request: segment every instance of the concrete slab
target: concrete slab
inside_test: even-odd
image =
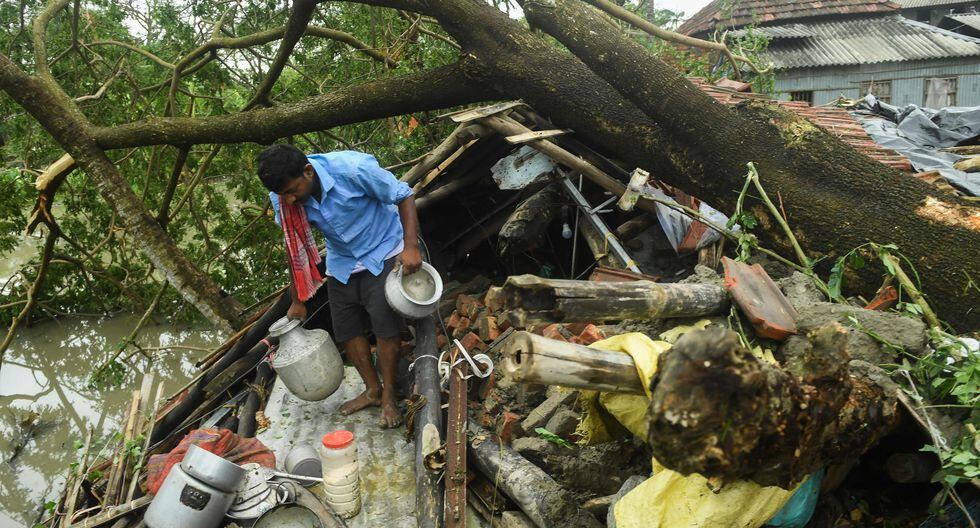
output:
[[[287,454],[294,446],[303,444],[318,445],[323,434],[338,429],[346,429],[353,432],[357,441],[359,470],[362,487],[362,508],[360,514],[347,522],[350,528],[373,528],[382,526],[390,528],[413,528],[417,525],[415,515],[414,446],[404,440],[404,428],[384,429],[379,427],[380,413],[376,407],[344,417],[337,410],[343,402],[356,396],[365,389],[354,367],[346,367],[344,380],[337,392],[321,402],[306,402],[294,397],[278,379],[275,383],[265,413],[270,421],[270,428],[257,435],[263,443],[274,451],[280,468]]]

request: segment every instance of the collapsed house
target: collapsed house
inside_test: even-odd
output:
[[[778,262],[762,259],[751,265],[726,258],[726,215],[638,170],[623,166],[518,101],[447,114],[458,128],[401,177],[415,190],[427,258],[443,275],[443,295],[434,314],[415,321],[406,341],[402,380],[407,410],[407,431],[381,430],[372,411],[340,417],[338,404],[363,390],[350,368],[340,389],[321,403],[299,400],[276,376],[267,359],[278,343],[268,329],[284,315],[288,302],[269,300],[229,342],[199,362],[200,375],[158,407],[152,379],[134,396],[121,443],[112,456],[83,460],[53,518],[55,527],[136,526],[153,496],[143,493],[155,462],[146,457],[172,455],[194,432],[228,430],[244,442],[258,441],[277,467],[296,446],[315,444],[323,433],[344,428],[357,437],[362,484],[360,512],[347,520],[321,516],[322,526],[599,526],[763,526],[803,526],[811,517],[851,511],[841,500],[818,508],[818,495],[885,481],[896,489],[873,491],[886,498],[922,494],[938,461],[916,450],[936,431],[918,422],[921,415],[877,365],[895,360],[894,351],[869,335],[914,353],[926,350],[927,324],[884,311],[897,300],[887,288],[863,307],[830,303],[807,277]],[[876,144],[845,110],[783,102],[789,108],[881,162],[913,173],[907,158]],[[696,82],[715,99],[732,105],[757,97],[738,84]],[[329,329],[328,305],[312,315],[309,325]],[[141,452],[122,447],[144,437]],[[249,526],[251,517],[224,521]]]

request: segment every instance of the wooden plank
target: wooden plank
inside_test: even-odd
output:
[[[459,123],[466,122],[502,113],[525,104],[521,101],[509,101],[477,108],[465,110],[457,113],[446,114],[453,121]]]
[[[425,188],[430,184],[445,170],[453,163],[471,146],[478,140],[474,139],[467,142],[460,147],[438,165],[429,171],[422,180],[415,184],[413,188],[413,192],[417,193]]]
[[[505,137],[506,141],[511,144],[521,144],[529,141],[558,136],[572,132],[572,129],[557,129],[553,130],[539,130]]]
[[[453,367],[450,375],[449,402],[446,445],[445,496],[443,517],[446,528],[465,528],[467,485],[467,384],[465,377],[469,366],[465,361]],[[460,357],[458,353],[452,357],[454,363]]]

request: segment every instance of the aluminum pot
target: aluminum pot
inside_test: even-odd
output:
[[[220,525],[236,494],[212,487],[186,474],[179,464],[173,466],[145,513],[144,520],[148,528],[215,528]]]
[[[427,316],[434,312],[442,295],[443,285],[441,278],[437,270],[426,262],[422,262],[420,269],[413,274],[405,275],[401,266],[394,269],[387,277],[385,283],[385,296],[388,303],[395,311],[406,318],[417,319]]]
[[[244,468],[196,445],[190,445],[180,465],[186,474],[213,487],[226,492],[234,492],[245,477],[246,472]]]

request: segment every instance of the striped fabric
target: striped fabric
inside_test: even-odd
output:
[[[301,205],[282,202],[279,209],[280,213],[280,224],[284,233],[288,259],[297,295],[300,301],[306,301],[312,296],[323,282],[323,278],[316,267],[321,261],[305,211]]]

